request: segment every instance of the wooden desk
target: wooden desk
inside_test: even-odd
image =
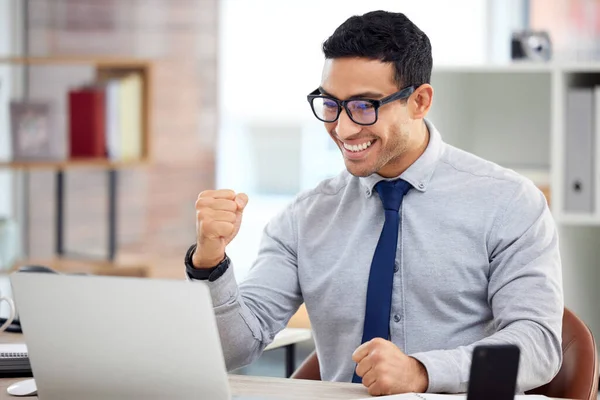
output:
[[[354,400],[369,397],[367,389],[358,384],[301,380],[292,379],[235,375],[231,374],[229,379],[233,395],[277,400],[303,400],[307,399],[322,400]],[[7,394],[6,389],[13,383],[27,378],[0,378],[0,400],[13,400],[18,398]],[[22,342],[22,334],[0,333],[0,343],[15,343]],[[38,397],[29,397],[26,399],[35,399]],[[280,342],[285,345],[284,341]]]
[[[338,383],[314,381],[297,380],[281,378],[271,378],[235,375],[230,375],[230,383],[233,395],[252,397],[277,400],[304,400],[309,399],[320,400],[318,399],[328,400],[341,399],[348,400],[364,398],[369,396],[367,390],[360,385],[348,383]],[[8,378],[6,379],[0,379],[0,400],[14,400],[18,398],[7,394],[6,388],[15,382],[24,378]],[[29,397],[26,399],[35,399],[38,397]]]
[[[341,383],[275,378],[258,377],[252,376],[230,375],[230,383],[233,396],[247,396],[252,398],[268,400],[268,399],[279,400],[304,400],[308,399],[319,400],[355,400],[369,397],[367,390],[362,385],[349,383]],[[0,379],[0,400],[13,400],[18,398],[10,396],[6,392],[6,388],[12,383],[21,380],[19,379]],[[26,399],[37,399],[37,397],[29,397]]]

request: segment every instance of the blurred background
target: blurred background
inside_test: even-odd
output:
[[[378,9],[403,12],[428,35],[433,45],[435,98],[431,118],[448,142],[525,174],[545,192],[561,233],[566,304],[582,317],[600,338],[600,312],[596,309],[600,239],[599,149],[596,122],[596,89],[600,82],[600,0],[399,0],[345,1],[213,0],[0,0],[0,267],[6,272],[30,263],[49,265],[61,271],[180,279],[184,277],[183,256],[195,239],[194,201],[200,191],[217,187],[247,192],[250,198],[240,233],[227,251],[234,261],[237,280],[242,280],[253,263],[264,224],[298,193],[343,170],[342,158],[306,102],[306,95],[319,85],[323,60],[321,44],[347,17]],[[283,376],[283,352],[273,351],[242,372]],[[301,309],[289,326],[310,329],[309,321]],[[579,112],[591,120],[589,127],[572,126],[572,117]],[[312,348],[311,341],[303,341],[296,350],[298,363]],[[570,103],[573,89],[586,89],[580,103]]]

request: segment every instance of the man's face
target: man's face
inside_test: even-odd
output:
[[[325,128],[342,152],[347,170],[355,176],[368,176],[376,172],[386,176],[386,169],[394,168],[392,164],[407,150],[410,136],[409,132],[410,118],[405,101],[394,101],[379,108],[377,122],[369,126],[359,125],[352,121],[344,109],[334,123],[325,123]],[[321,87],[327,94],[340,100],[359,97],[379,100],[400,90],[394,80],[394,64],[361,58],[326,59]],[[354,146],[358,146],[361,150],[355,151]]]

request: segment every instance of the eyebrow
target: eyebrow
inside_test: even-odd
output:
[[[383,94],[375,92],[363,92],[354,95],[348,98],[348,100],[350,100],[360,98],[367,98],[374,99],[383,98],[384,96]],[[336,97],[329,93],[324,89],[321,86],[317,89],[321,92],[320,93],[337,99]]]

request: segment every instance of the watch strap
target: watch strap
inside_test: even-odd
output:
[[[188,250],[186,254],[185,259],[186,273],[190,279],[201,280],[208,280],[209,282],[213,282],[225,273],[229,266],[230,262],[229,258],[226,254],[222,261],[214,267],[210,268],[195,268],[193,264],[192,258],[197,246],[198,245],[194,244]]]

